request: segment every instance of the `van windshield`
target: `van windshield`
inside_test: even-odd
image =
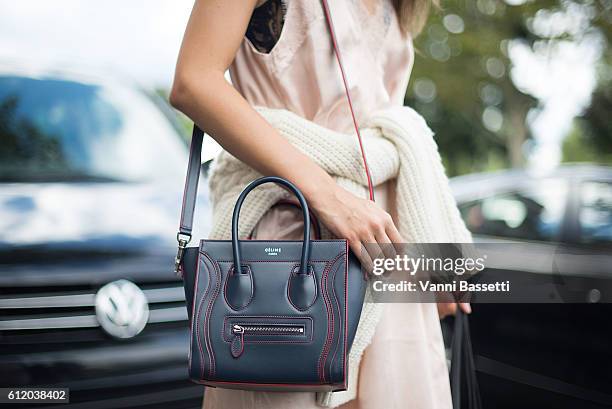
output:
[[[142,93],[126,87],[94,84],[62,79],[0,75],[0,182],[91,181],[140,181],[172,175],[181,170],[186,160],[186,150],[177,133],[162,112]]]

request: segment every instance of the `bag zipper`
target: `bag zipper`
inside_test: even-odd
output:
[[[300,335],[305,333],[305,325],[276,324],[232,324],[232,331],[233,337],[230,346],[231,353],[234,358],[239,358],[242,354],[244,350],[244,335]]]
[[[260,334],[273,333],[304,333],[304,325],[286,325],[282,324],[264,325],[260,325],[234,324],[231,331],[235,334],[246,333]]]

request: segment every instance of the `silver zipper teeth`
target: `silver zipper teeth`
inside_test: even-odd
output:
[[[247,326],[241,325],[245,331],[256,332],[275,332],[273,331],[284,332],[301,333],[304,331],[302,327],[291,327],[269,326]]]

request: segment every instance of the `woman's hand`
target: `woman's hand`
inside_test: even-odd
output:
[[[440,320],[450,315],[455,315],[457,310],[457,305],[464,313],[469,314],[472,312],[471,307],[469,303],[452,303],[438,302],[437,307]]]
[[[325,190],[325,194],[309,198],[309,202],[315,211],[318,218],[334,235],[347,239],[352,250],[367,271],[372,271],[374,259],[382,255],[389,257],[394,257],[394,248],[390,243],[403,243],[402,238],[389,214],[372,201],[358,197],[335,184],[332,188]]]

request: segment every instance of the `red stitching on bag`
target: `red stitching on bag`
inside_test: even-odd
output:
[[[324,281],[325,285],[324,295],[326,298],[326,311],[328,315],[328,332],[320,359],[320,365],[319,369],[320,373],[320,378],[323,384],[325,381],[325,375],[324,371],[325,361],[327,357],[328,345],[333,338],[334,334],[334,328],[335,326],[333,312],[331,309],[331,303],[328,291],[328,284],[329,272],[333,266],[334,262],[326,269]]]
[[[205,328],[204,335],[207,346],[207,350],[211,358],[211,366],[209,369],[209,376],[213,376],[216,370],[216,365],[215,361],[214,352],[210,338],[209,334],[210,330],[210,315],[216,299],[220,291],[221,279],[222,275],[219,269],[217,264],[215,264],[210,256],[204,252],[200,252],[213,264],[214,270],[215,268],[216,282],[215,289],[211,297],[211,299],[208,305],[205,318]]]
[[[349,285],[348,285],[349,251],[349,245],[347,240],[346,244],[345,261],[345,284],[344,289],[345,303],[345,307],[344,340],[343,366],[343,376],[344,380],[343,384],[343,388],[346,389],[348,388],[348,379],[346,374],[347,370],[348,338],[348,291]]]
[[[200,266],[200,261],[198,257],[196,268],[195,285],[194,285],[192,301],[192,309],[190,327],[190,345],[188,357],[188,363],[191,373],[192,363],[193,340],[194,330],[195,332],[194,324],[198,319],[195,312],[197,301],[198,286]],[[205,293],[207,292],[209,287],[211,277],[207,276],[208,279],[206,288]],[[200,366],[203,366],[202,358],[202,354],[200,354]],[[197,335],[196,340],[197,342]]]
[[[202,345],[202,341],[200,335],[200,319],[202,307],[205,300],[207,298],[209,289],[210,289],[211,273],[209,266],[204,262],[204,264],[207,270],[209,280],[207,286],[205,293],[201,299],[198,305],[198,316],[196,322],[196,339],[198,344],[200,355],[200,360],[202,364],[200,370],[202,378],[204,375],[205,366],[204,355],[204,351]],[[206,350],[208,357],[209,367],[212,366],[212,360],[209,352],[207,348]],[[198,270],[200,265],[203,261],[199,258],[198,259]]]
[[[335,300],[334,306],[336,306],[338,310],[338,315],[339,321],[342,313],[339,302],[338,301],[334,283],[336,275],[338,269],[335,269],[332,279],[332,287],[334,298],[334,302]],[[334,353],[330,361],[329,372],[329,376],[331,380],[332,374],[332,369],[335,358],[338,352],[338,345],[340,341],[340,337],[337,337],[336,346]],[[348,287],[348,283],[346,280],[344,283],[344,288]],[[345,263],[345,270],[348,268]],[[341,320],[340,323],[341,325]]]
[[[232,274],[233,267],[230,268],[224,281],[224,289],[223,291],[224,295],[224,299],[226,303],[231,309],[235,311],[239,311],[244,309],[250,305],[254,297],[254,292],[253,275],[251,270],[249,266],[247,266],[251,280],[251,295],[249,300],[247,304],[238,308],[234,308],[234,306],[229,303],[227,296],[227,283],[231,274]]]
[[[212,366],[209,372],[211,377],[215,375],[216,369],[216,360],[214,350],[212,346],[212,342],[210,338],[210,322],[211,324],[210,316],[214,307],[214,305],[219,294],[220,293],[221,285],[222,274],[217,264],[214,265],[217,278],[217,283],[214,291],[211,298],[208,309],[206,317],[206,327],[205,338],[210,351],[211,356],[212,360]]]
[[[328,349],[334,334],[334,321],[333,312],[330,313],[330,308],[328,308],[328,302],[331,308],[331,302],[327,293],[329,272],[331,269],[344,254],[342,253],[333,259],[325,269],[321,284],[325,283],[325,291],[322,287],[322,294],[325,304],[326,310],[328,317],[328,331],[323,349],[319,359],[318,371],[320,379],[324,384],[325,380],[325,375],[323,365],[327,357]]]
[[[329,306],[329,311],[330,334],[326,341],[324,349],[323,359],[321,363],[321,372],[322,380],[325,381],[326,380],[325,371],[325,365],[331,344],[335,335],[335,320],[333,308],[329,291],[329,279],[330,273],[332,269],[338,260],[335,260],[330,266],[326,274],[325,283],[325,291],[327,299]]]
[[[324,304],[326,310],[327,320],[327,330],[325,339],[317,364],[317,375],[321,383],[324,382],[321,376],[321,369],[320,371],[321,364],[321,360],[323,356],[328,337],[330,332],[329,325],[329,313],[327,305],[327,301],[325,296],[325,292],[323,288],[324,284],[325,276],[330,265],[330,263],[327,264],[323,272],[320,284],[321,288],[321,293]]]
[[[335,333],[335,322],[333,310],[331,312],[331,336],[326,339],[326,342],[323,355],[323,359],[321,365],[320,364],[322,377],[323,383],[325,380],[325,364],[331,348],[331,345],[333,341],[333,337]],[[331,270],[337,263],[340,258],[343,254],[340,254],[333,263],[328,270],[326,275],[325,282],[325,291],[327,295],[329,303],[331,307],[331,298],[328,293],[329,283],[329,273]],[[337,267],[334,271],[334,278],[337,271]],[[340,319],[340,317],[337,318]]]
[[[307,307],[303,309],[296,306],[293,302],[290,295],[291,282],[292,282],[291,278],[298,273],[293,272],[300,264],[298,263],[292,267],[291,272],[288,279],[287,292],[287,298],[290,304],[297,310],[301,312],[307,311],[309,309],[314,305],[318,295],[317,287],[316,282],[317,284],[316,277],[316,273],[313,266],[308,266],[313,268],[312,275],[314,274],[315,288],[315,293],[313,299]],[[311,275],[309,272],[308,275]]]
[[[210,287],[211,276],[209,267],[205,264],[207,270],[207,274],[208,280],[206,289],[203,296],[198,303],[198,307],[197,316],[192,315],[195,325],[196,332],[195,333],[199,351],[200,355],[200,367],[201,377],[203,377],[204,370],[205,366],[204,355],[200,335],[200,327],[199,322],[201,314],[202,305],[208,294]],[[199,257],[197,260],[196,278],[196,282],[199,278],[200,268],[200,264],[202,261]],[[195,306],[197,294],[197,285],[195,289],[194,296],[193,305]],[[209,356],[210,361],[210,353]],[[193,335],[193,328],[192,333]]]
[[[296,243],[302,243],[304,240],[291,240],[271,239],[265,240],[249,240],[255,242],[275,242]],[[324,239],[320,240],[319,239],[315,240],[311,240],[311,242],[318,242],[323,243],[327,242],[334,243],[338,243],[346,241],[346,239]],[[212,239],[201,239],[202,242],[229,242],[232,240]]]
[[[196,383],[208,386],[216,387],[216,385],[230,384],[235,385],[245,385],[266,386],[270,386],[284,388],[291,388],[300,387],[309,388],[321,386],[329,386],[330,390],[337,385],[339,386],[341,384],[331,384],[309,383],[261,383],[245,381],[223,381],[217,380],[213,381],[203,380],[192,380]],[[346,389],[346,385],[344,385],[344,389]]]
[[[259,260],[242,260],[240,261],[244,264],[253,263],[288,263],[286,264],[293,263],[297,263],[298,266],[299,264],[299,260],[275,260],[265,259],[261,260],[257,259]],[[315,263],[327,263],[330,261],[328,260],[310,260],[309,262],[310,264]],[[233,260],[217,260],[218,263],[233,263]]]

